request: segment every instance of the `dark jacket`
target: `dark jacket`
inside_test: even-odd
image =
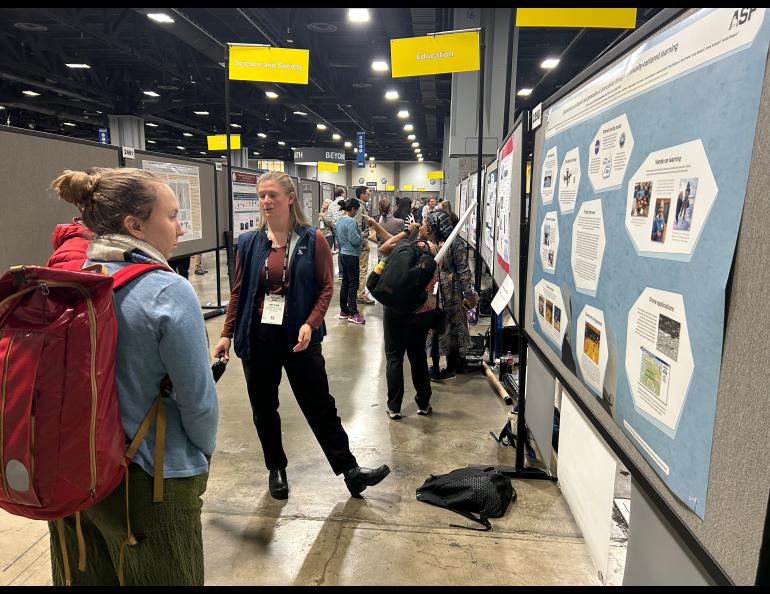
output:
[[[315,278],[315,258],[316,228],[308,226],[297,226],[292,237],[291,252],[288,274],[289,280],[286,299],[287,317],[286,329],[289,339],[289,344],[294,344],[301,328],[312,311],[320,289]],[[241,235],[238,241],[238,247],[242,274],[239,300],[235,319],[234,348],[236,355],[243,360],[250,359],[250,336],[252,328],[256,297],[263,277],[259,272],[266,263],[272,244],[267,235],[266,228]],[[321,343],[326,333],[325,325],[323,322],[320,327],[312,332],[310,345]]]

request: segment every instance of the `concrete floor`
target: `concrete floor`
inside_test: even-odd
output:
[[[518,498],[503,518],[491,521],[495,531],[482,533],[448,527],[465,521],[451,512],[416,501],[415,490],[428,476],[471,464],[514,465],[514,449],[500,447],[488,433],[501,427],[509,409],[493,392],[484,375],[459,375],[456,381],[434,386],[432,417],[420,417],[416,412],[408,379],[402,421],[390,421],[385,413],[386,389],[382,331],[382,307],[362,306],[368,324],[361,327],[336,319],[336,304],[327,318],[328,335],[323,343],[329,381],[353,451],[362,466],[390,465],[393,473],[378,486],[366,490],[364,499],[351,499],[341,478],[333,475],[284,378],[280,393],[285,448],[289,461],[287,472],[291,490],[288,501],[274,501],[269,495],[261,449],[252,420],[240,361],[234,358],[218,385],[221,410],[217,449],[213,459],[202,515],[207,585],[599,585],[588,550],[556,483],[514,480]],[[46,525],[0,513],[0,585],[51,584]],[[215,280],[212,274],[190,278],[203,302],[215,300]],[[225,317],[208,320],[207,329],[212,343],[217,340]],[[214,270],[213,254],[203,257],[208,269]]]

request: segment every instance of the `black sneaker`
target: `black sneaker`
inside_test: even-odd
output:
[[[417,410],[417,414],[423,416],[427,416],[431,414],[432,412],[432,407],[433,406],[429,405],[427,407],[423,409],[419,408]]]
[[[389,409],[387,409],[386,412],[390,419],[393,420],[398,420],[402,419],[402,416],[400,412],[396,412],[392,411]]]
[[[435,368],[431,367],[430,372],[430,377],[431,381],[441,381],[440,376],[440,370],[436,370]]]
[[[452,380],[456,378],[455,372],[447,369],[445,369],[440,371],[438,375],[434,377],[433,373],[431,373],[431,381],[442,382]]]

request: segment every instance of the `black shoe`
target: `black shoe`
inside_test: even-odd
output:
[[[281,500],[287,499],[289,490],[285,468],[280,470],[270,470],[269,475],[269,492],[274,499]]]
[[[358,466],[351,470],[345,473],[345,483],[350,492],[353,497],[360,497],[360,494],[369,486],[374,486],[381,482],[390,473],[390,469],[387,465],[383,465],[375,469],[372,469]]]

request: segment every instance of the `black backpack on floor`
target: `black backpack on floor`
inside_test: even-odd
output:
[[[413,312],[422,306],[427,299],[426,288],[435,274],[436,264],[433,256],[425,249],[419,246],[417,240],[412,241],[402,241],[398,243],[388,258],[381,273],[371,272],[366,284],[373,297],[385,306],[404,314]]]
[[[516,493],[511,484],[511,480],[493,467],[469,467],[454,470],[446,474],[430,476],[416,492],[417,500],[448,509],[480,524],[485,527],[477,528],[450,524],[451,527],[462,528],[479,531],[488,531],[493,528],[487,518],[498,518],[504,515],[509,504],[516,499]]]

